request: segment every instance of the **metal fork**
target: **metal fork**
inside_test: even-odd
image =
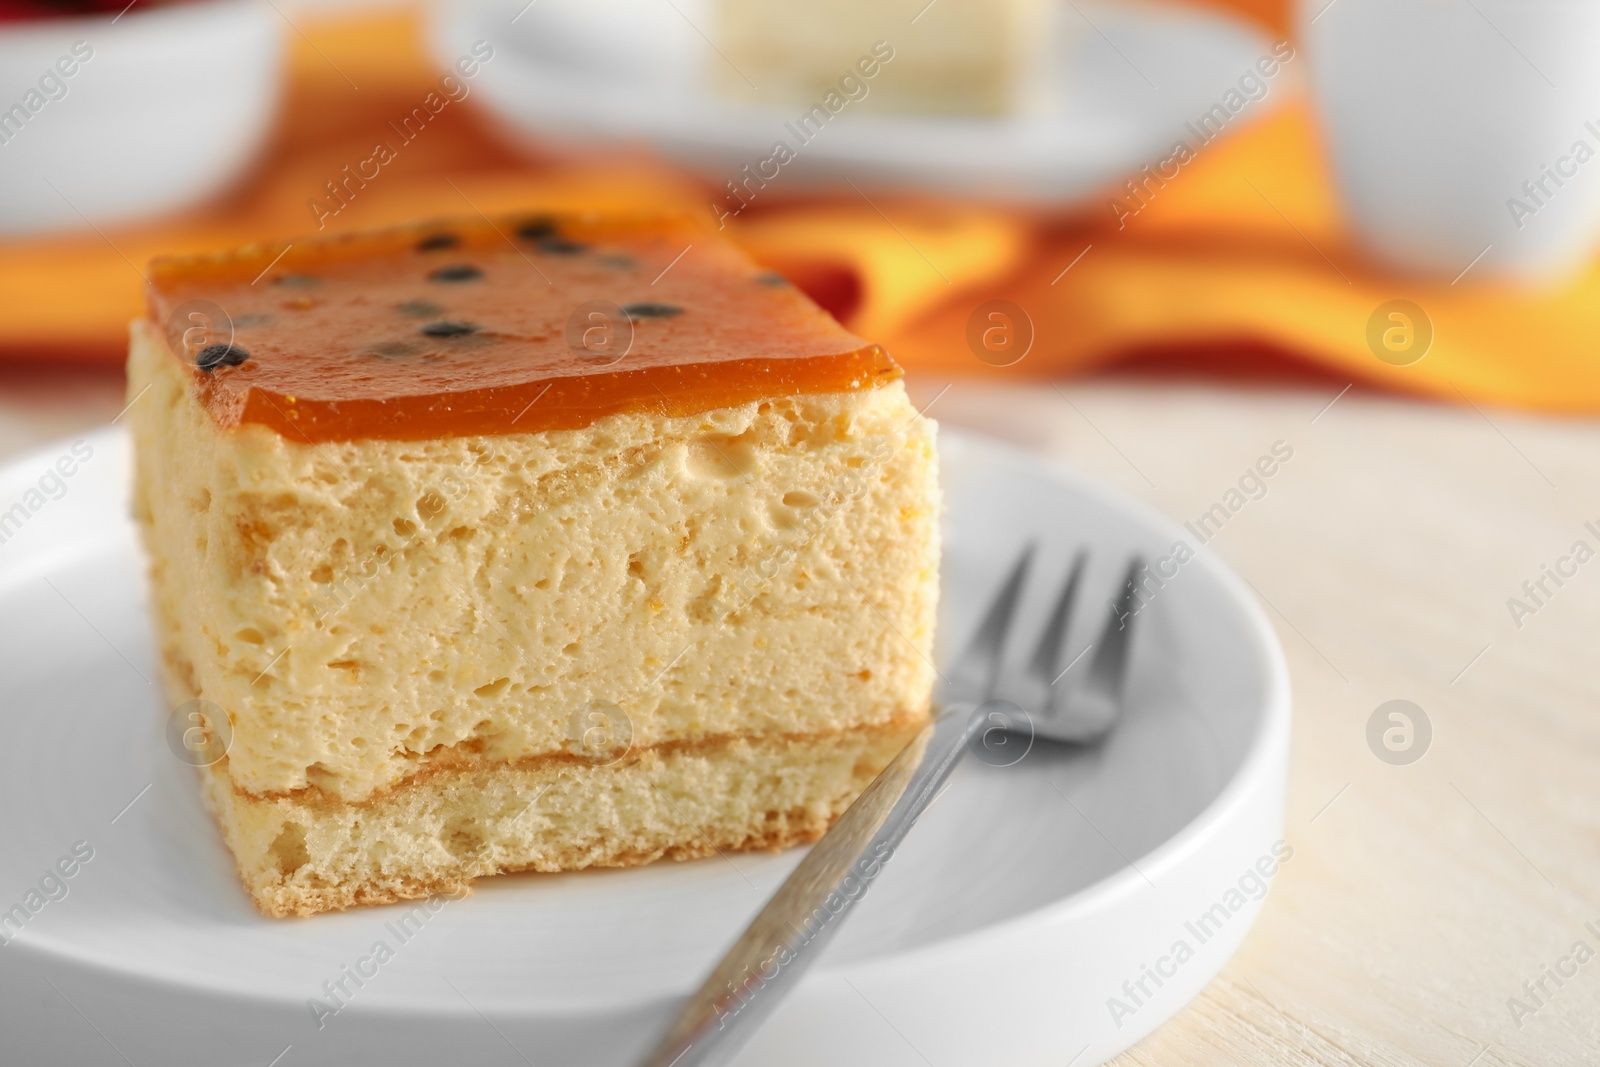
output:
[[[1030,749],[1036,737],[1076,744],[1095,743],[1111,729],[1119,716],[1141,559],[1134,557],[1100,636],[1079,658],[1094,653],[1079,684],[1057,687],[1077,660],[1062,667],[1068,626],[1088,557],[1078,553],[1024,669],[1018,676],[1001,673],[1008,638],[1035,551],[1031,545],[1022,552],[987,609],[975,635],[944,681],[935,703],[938,713],[854,802],[806,856],[702,984],[640,1067],[714,1067],[728,1062],[795,984],[873,881],[922,812],[932,803],[960,759],[970,750],[1016,762],[1007,746],[1025,739]]]

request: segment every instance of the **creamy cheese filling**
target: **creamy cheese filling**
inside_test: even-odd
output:
[[[927,704],[937,584],[939,502],[933,424],[917,415],[899,382],[856,393],[795,396],[676,418],[669,413],[607,416],[584,429],[415,441],[298,442],[256,425],[220,432],[192,395],[191,370],[172,357],[149,324],[134,324],[129,393],[150,390],[129,412],[138,448],[135,506],[152,559],[156,605],[175,693],[195,693],[226,710],[232,723],[228,776],[238,792],[273,795],[311,787],[347,802],[368,798],[435,764],[471,765],[609,745],[641,746],[721,736],[815,735],[888,721]]]

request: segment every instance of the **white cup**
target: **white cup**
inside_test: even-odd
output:
[[[1500,277],[1551,282],[1584,266],[1600,234],[1600,4],[1579,0],[1298,0],[1299,37],[1308,55],[1312,88],[1352,227],[1372,254],[1394,266],[1447,279]]]

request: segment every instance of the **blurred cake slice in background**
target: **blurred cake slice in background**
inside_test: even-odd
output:
[[[1046,62],[1054,23],[1049,0],[751,0],[715,0],[723,59],[716,81],[729,96],[804,110],[817,106],[835,114],[846,108],[912,114],[963,116],[999,116],[1025,109]]]

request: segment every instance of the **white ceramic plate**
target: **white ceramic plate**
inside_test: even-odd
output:
[[[1124,174],[1169,156],[1176,139],[1195,140],[1183,127],[1216,105],[1272,46],[1264,36],[1240,20],[1184,7],[1085,0],[1056,6],[1054,57],[1025,116],[1004,119],[913,117],[852,112],[848,107],[816,139],[804,144],[786,128],[807,106],[733,104],[707,88],[723,60],[712,43],[716,23],[707,0],[642,3],[625,0],[465,0],[437,7],[430,39],[436,62],[447,67],[484,40],[497,50],[470,87],[516,139],[547,153],[553,142],[612,143],[644,142],[719,184],[770,157],[780,138],[797,153],[773,181],[778,192],[842,182],[1028,201],[1056,201],[1084,197]],[[1273,83],[1267,95],[1248,109],[1249,118],[1263,114],[1288,91]],[[895,47],[915,48],[915,26],[908,26]],[[1292,69],[1278,76],[1277,83],[1294,80]]]
[[[487,879],[469,899],[443,902],[402,940],[400,905],[293,921],[269,921],[254,913],[199,797],[195,772],[169,753],[145,601],[143,565],[127,513],[128,441],[110,430],[31,455],[0,472],[0,715],[0,932],[0,1025],[6,1062],[77,1067],[132,1063],[183,1067],[512,1065],[626,1067],[795,863],[799,854],[735,856],[627,870]],[[1235,578],[1205,554],[1184,566],[1137,617],[1127,716],[1102,748],[1080,752],[1037,745],[1014,767],[966,761],[815,969],[740,1057],[746,1067],[850,1066],[1089,1067],[1136,1041],[1192,997],[1229,957],[1256,914],[1282,824],[1289,709],[1285,664],[1269,626]],[[958,645],[1021,544],[1036,538],[1043,568],[1023,610],[1039,612],[1075,550],[1093,551],[1081,642],[1098,626],[1126,555],[1165,556],[1180,534],[1149,512],[1025,454],[946,430],[940,440],[948,498],[943,637]],[[320,1030],[308,1001],[342,978],[353,993]],[[359,989],[345,975],[382,940],[393,953]],[[64,879],[50,873],[75,848],[93,856]]]

